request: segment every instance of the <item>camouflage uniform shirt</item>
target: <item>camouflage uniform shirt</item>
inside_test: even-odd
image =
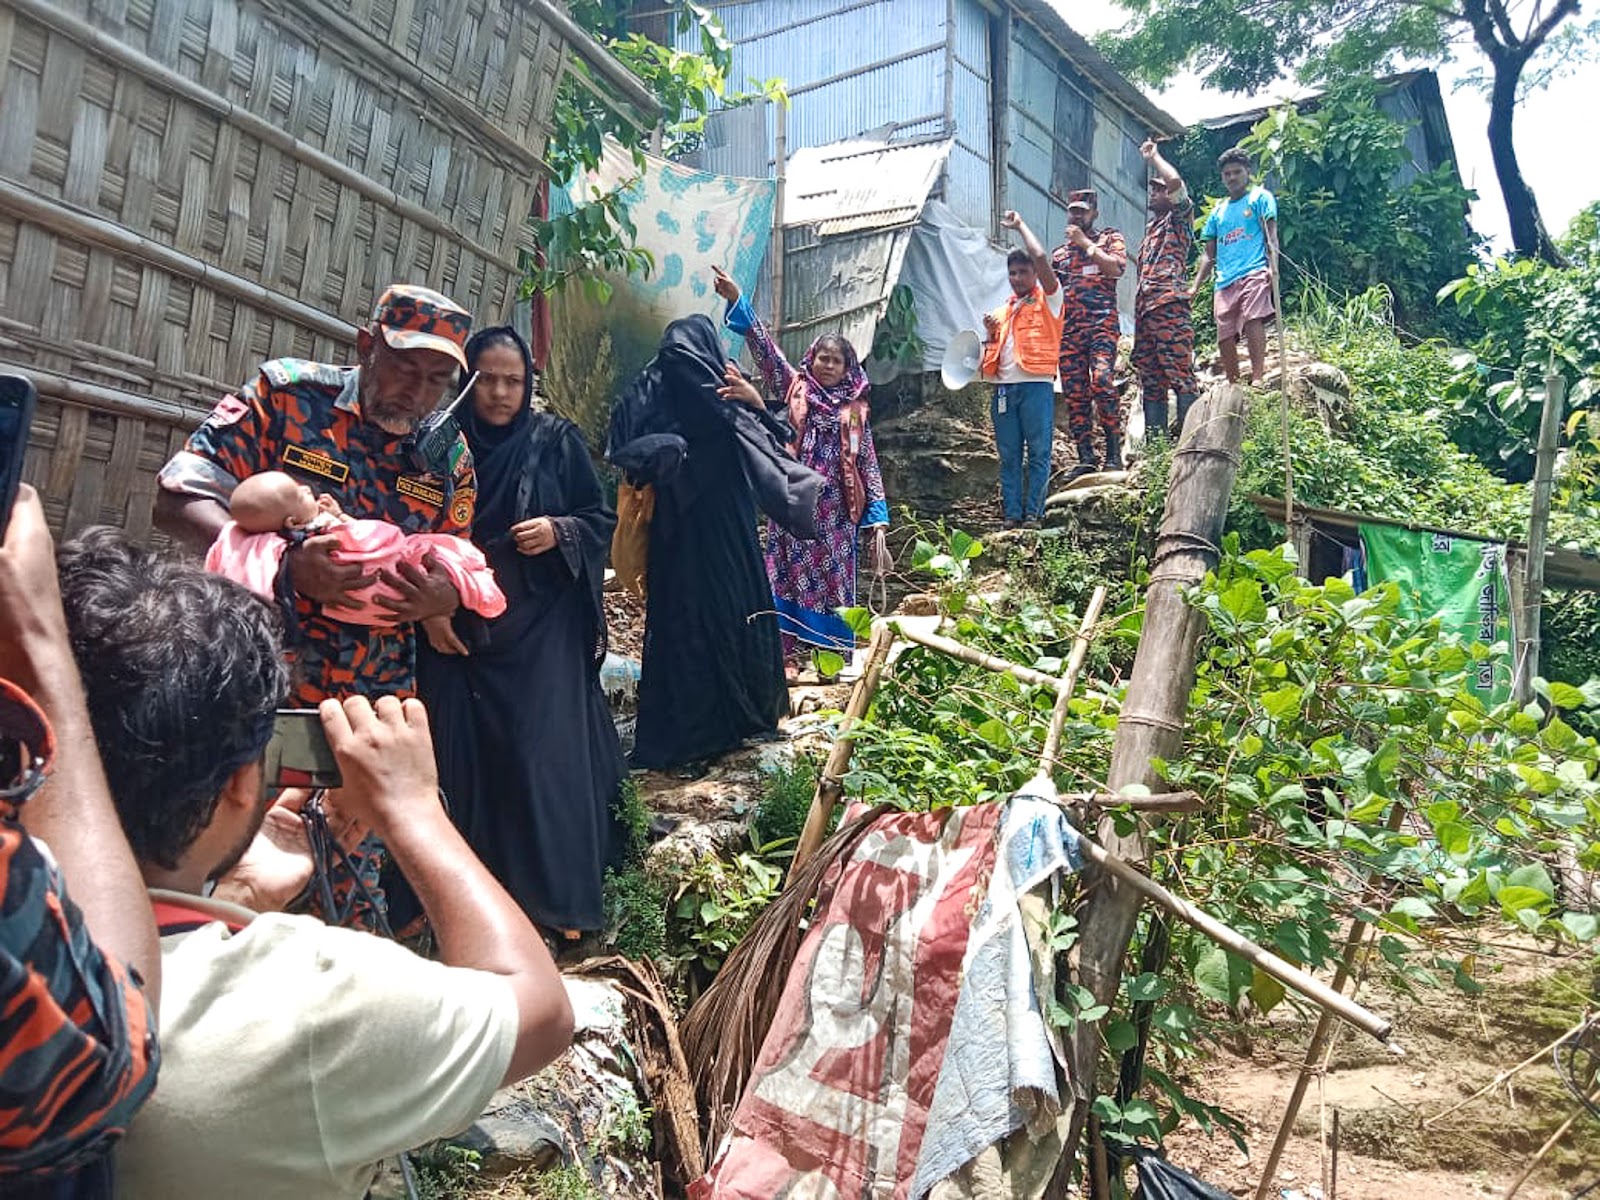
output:
[[[280,470],[335,498],[349,517],[390,521],[406,533],[435,532],[467,535],[475,504],[475,481],[470,453],[460,437],[452,451],[448,477],[418,471],[409,458],[407,440],[361,419],[358,370],[283,358],[263,364],[255,381],[223,399],[160,473],[160,484],[169,491],[212,498],[226,505],[237,482],[261,471]],[[413,626],[369,627],[341,623],[322,615],[318,604],[298,595],[293,597],[292,655],[298,666],[293,700],[310,706],[326,696],[410,694],[414,689],[416,651]]]
[[[99,1164],[156,1083],[158,1058],[152,1016],[135,974],[93,944],[78,909],[67,897],[59,870],[43,847],[28,836],[13,811],[0,812],[0,1092],[0,1196],[26,1188],[25,1181]]]

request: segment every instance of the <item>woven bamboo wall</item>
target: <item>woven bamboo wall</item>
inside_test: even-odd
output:
[[[517,0],[0,0],[0,371],[23,370],[42,393],[26,466],[58,534],[103,521],[148,533],[156,470],[222,392],[239,385],[264,360],[284,355],[343,362],[378,290],[391,281],[429,283],[488,319],[509,313],[548,121],[567,48],[555,31]]]

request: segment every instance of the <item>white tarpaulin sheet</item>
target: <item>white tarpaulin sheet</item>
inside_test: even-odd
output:
[[[975,330],[982,336],[982,313],[1003,304],[1010,293],[1005,251],[995,247],[984,232],[964,224],[946,204],[932,199],[924,207],[906,253],[898,282],[909,288],[915,300],[919,335],[925,346],[922,369],[937,372],[952,335],[962,330]]]

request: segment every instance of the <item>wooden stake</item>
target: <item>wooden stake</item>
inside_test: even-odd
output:
[[[1507,1191],[1503,1200],[1512,1200],[1538,1167],[1576,1122],[1587,1110],[1586,1105],[1580,1105],[1563,1123],[1542,1146],[1520,1176],[1516,1179]],[[1589,1103],[1600,1103],[1600,1089],[1596,1089],[1589,1098]]]
[[[886,623],[875,628],[869,646],[864,668],[853,689],[835,742],[821,772],[810,809],[789,868],[791,875],[811,857],[826,838],[828,823],[843,791],[843,778],[854,751],[854,739],[849,735],[853,725],[864,716],[879,685],[886,660],[895,637],[894,629]]]
[[[1133,783],[1157,792],[1165,784],[1151,767],[1154,758],[1174,759],[1181,753],[1184,724],[1195,672],[1196,647],[1207,622],[1205,614],[1187,603],[1183,593],[1215,566],[1242,445],[1250,393],[1238,384],[1220,384],[1208,390],[1196,403],[1173,456],[1166,508],[1152,559],[1143,630],[1118,725],[1107,789],[1114,794]],[[1080,939],[1068,957],[1073,981],[1089,990],[1098,1004],[1114,1004],[1124,959],[1142,899],[1150,896],[1151,882],[1123,863],[1136,882],[1108,868],[1079,911]],[[1097,1026],[1080,1022],[1069,1035],[1069,1118],[1058,1181],[1073,1167],[1094,1096],[1101,1041]],[[1098,841],[1120,860],[1143,861],[1147,855],[1141,830],[1121,835],[1109,813],[1098,821]]]
[[[1339,1144],[1340,1140],[1340,1110],[1335,1106],[1332,1116],[1332,1131],[1330,1153],[1330,1168],[1329,1185],[1327,1191],[1327,1200],[1337,1200]]]
[[[1268,1200],[1277,1170],[1305,1096],[1310,1081],[1317,1072],[1322,1049],[1333,1027],[1334,1014],[1325,1008],[1321,1013],[1287,1104],[1255,1194],[1255,1200]],[[1349,976],[1368,927],[1364,921],[1352,921],[1339,963],[1330,986],[1340,993]]]
[[[1325,1009],[1314,1031],[1267,1160],[1256,1193],[1256,1200],[1267,1200],[1277,1171],[1311,1078],[1326,1068],[1319,1060],[1333,1030],[1333,1015]],[[1341,993],[1354,965],[1369,926],[1368,922],[1358,919],[1352,921],[1331,985],[1334,990]],[[1391,807],[1386,824],[1389,833],[1398,832],[1404,820],[1405,810],[1400,804]],[[1370,903],[1377,899],[1369,882],[1365,899]]]
[[[1057,688],[1057,696],[1040,759],[1042,769],[1049,770],[1056,761],[1071,696],[1091,643],[1093,631],[1107,596],[1106,585],[1098,585],[1094,590],[1082,616],[1066,668]]]
[[[1293,530],[1294,483],[1290,442],[1290,399],[1288,385],[1286,344],[1286,327],[1281,298],[1281,256],[1274,245],[1274,262],[1270,273],[1271,277],[1279,358],[1279,377],[1282,445],[1284,460],[1284,481],[1285,525],[1292,538]]]
[[[1554,466],[1558,448],[1565,400],[1565,380],[1555,371],[1553,363],[1545,379],[1546,390],[1537,445],[1522,597],[1522,611],[1517,615],[1520,628],[1515,631],[1518,652],[1514,657],[1513,695],[1519,705],[1525,705],[1533,699],[1533,682],[1540,668],[1540,637],[1546,554]]]

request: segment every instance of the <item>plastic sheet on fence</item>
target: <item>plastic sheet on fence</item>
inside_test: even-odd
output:
[[[689,168],[646,154],[642,173],[631,154],[608,140],[600,169],[552,196],[552,212],[569,211],[593,195],[623,188],[628,213],[637,230],[636,246],[651,253],[655,267],[646,275],[605,275],[611,293],[603,299],[575,281],[551,299],[554,328],[551,358],[543,389],[551,409],[576,421],[594,446],[601,444],[611,401],[623,384],[653,356],[665,326],[673,319],[699,313],[711,316],[721,328],[722,303],[711,288],[711,266],[723,266],[747,293],[753,293],[770,243],[776,186],[773,180],[735,178]],[[725,331],[729,350],[741,340]]]
[[[1411,530],[1389,525],[1362,523],[1359,527],[1370,583],[1393,581],[1399,585],[1404,603],[1415,617],[1439,617],[1442,632],[1459,634],[1463,646],[1477,658],[1468,665],[1467,686],[1488,704],[1500,703],[1511,695],[1512,661],[1509,646],[1513,637],[1504,545],[1425,530]]]

